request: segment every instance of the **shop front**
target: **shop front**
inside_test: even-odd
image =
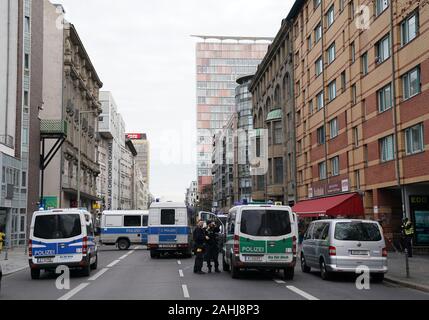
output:
[[[409,196],[409,204],[411,216],[411,220],[414,225],[415,234],[414,243],[415,246],[429,246],[429,196]]]

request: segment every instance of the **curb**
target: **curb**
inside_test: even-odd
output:
[[[429,286],[422,285],[411,282],[406,281],[395,278],[385,276],[384,281],[395,284],[397,284],[401,286],[417,290],[425,292],[429,292]]]
[[[23,266],[25,267],[21,267],[13,270],[6,273],[2,273],[4,274],[2,275],[6,277],[16,273],[24,270],[30,267],[28,266]]]

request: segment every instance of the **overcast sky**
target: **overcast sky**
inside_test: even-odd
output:
[[[191,34],[258,36],[274,37],[279,29],[282,19],[286,16],[294,1],[290,0],[117,0],[51,0],[51,2],[63,4],[66,12],[66,19],[74,24],[104,85],[103,90],[112,91],[120,112],[124,118],[128,132],[146,132],[151,143],[151,192],[164,200],[183,201],[185,192],[191,181],[196,179],[196,156],[195,152],[196,126],[195,39],[190,37]]]

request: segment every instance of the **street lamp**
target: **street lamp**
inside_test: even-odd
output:
[[[81,176],[80,178],[81,172],[81,139],[82,135],[81,120],[81,116],[84,114],[95,114],[99,115],[99,111],[89,110],[91,111],[79,111],[79,115],[78,124],[79,131],[78,150],[78,160],[77,181],[77,204],[78,210],[80,207],[80,201],[81,197],[80,192],[80,182]]]

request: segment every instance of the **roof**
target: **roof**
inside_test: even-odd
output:
[[[36,211],[35,214],[60,214],[75,213],[79,213],[90,214],[86,209],[70,208],[58,208],[60,209],[42,210]]]
[[[101,214],[106,215],[116,215],[120,214],[131,215],[136,215],[147,214],[150,212],[147,210],[107,210],[109,211],[105,211]]]
[[[364,210],[362,198],[359,194],[355,193],[345,194],[334,196],[298,202],[292,209],[296,213],[302,217],[309,217],[330,216],[334,217],[339,216],[361,216],[364,214]]]
[[[226,40],[245,41],[243,40],[258,41],[271,41],[275,38],[269,37],[261,37],[241,36],[224,36],[206,35],[191,35],[191,37],[198,38],[200,38],[204,40],[211,39],[223,41]]]
[[[275,120],[282,119],[283,114],[282,109],[276,109],[269,112],[269,113],[267,117],[266,121],[270,121]]]
[[[156,202],[151,204],[150,208],[186,208],[186,204],[181,202]]]

